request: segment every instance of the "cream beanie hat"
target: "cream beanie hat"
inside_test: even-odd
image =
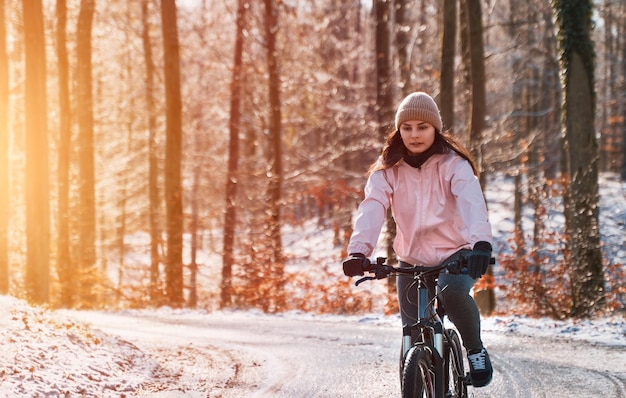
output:
[[[437,105],[431,96],[423,92],[414,92],[402,100],[397,110],[395,118],[395,125],[397,130],[403,122],[410,120],[418,120],[429,123],[437,129],[437,131],[442,131],[443,125],[439,110]]]

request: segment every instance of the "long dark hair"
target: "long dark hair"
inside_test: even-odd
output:
[[[396,130],[390,132],[386,139],[381,155],[382,161],[378,160],[372,164],[369,170],[370,174],[378,170],[384,170],[392,167],[407,155],[408,151],[402,140],[400,131]],[[469,162],[475,175],[479,177],[479,171],[475,161],[466,147],[457,139],[448,132],[440,132],[436,129],[435,134],[435,140],[433,145],[442,145],[444,150],[452,150]]]

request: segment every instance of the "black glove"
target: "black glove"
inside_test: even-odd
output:
[[[474,246],[473,250],[466,255],[467,263],[468,275],[474,279],[478,279],[486,273],[491,258],[492,248],[491,244],[489,242],[479,241]]]
[[[364,268],[370,264],[369,260],[363,254],[359,253],[354,253],[349,255],[347,259],[343,261],[343,270],[345,275],[350,277],[357,276],[364,276]]]

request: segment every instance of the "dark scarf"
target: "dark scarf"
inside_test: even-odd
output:
[[[432,155],[437,154],[442,154],[446,152],[446,146],[443,139],[440,134],[436,133],[434,142],[429,149],[422,153],[416,154],[411,154],[409,153],[405,154],[404,159],[406,163],[415,168],[420,168]]]

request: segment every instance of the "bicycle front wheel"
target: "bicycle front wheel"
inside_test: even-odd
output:
[[[415,345],[408,352],[405,360],[402,378],[402,398],[435,398],[435,375],[433,363],[433,355],[431,349],[422,345]]]
[[[447,370],[446,374],[447,378],[446,383],[449,397],[463,398],[467,398],[467,386],[465,382],[464,364],[462,354],[463,353],[461,343],[457,333],[452,329],[446,330],[447,343],[448,347],[446,361],[445,365]]]

